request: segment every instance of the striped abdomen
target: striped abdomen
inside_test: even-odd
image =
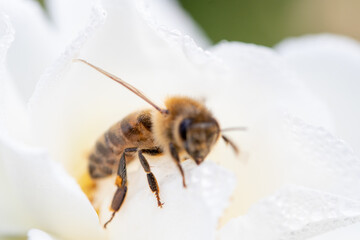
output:
[[[151,114],[151,110],[145,110],[143,111],[135,112],[129,115],[119,122],[115,124],[100,137],[96,143],[89,157],[89,173],[92,178],[102,178],[111,175],[115,173],[122,153],[125,148],[137,147],[142,148],[154,148],[155,146],[153,136],[151,130],[152,125]],[[133,156],[127,156],[126,160],[131,160]]]

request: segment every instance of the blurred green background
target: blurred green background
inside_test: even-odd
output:
[[[187,10],[194,19],[204,30],[210,39],[215,43],[224,39],[232,41],[240,41],[272,46],[287,37],[308,34],[328,32],[346,35],[360,40],[360,0],[179,0],[180,4]],[[44,6],[44,0],[37,0]]]

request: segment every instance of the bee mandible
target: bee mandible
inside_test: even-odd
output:
[[[155,195],[159,208],[164,204],[160,201],[159,186],[147,160],[144,155],[151,155],[156,156],[164,153],[168,153],[174,161],[178,168],[182,177],[182,185],[186,187],[185,175],[181,165],[181,161],[189,158],[195,161],[197,165],[201,164],[212,148],[220,137],[233,148],[236,153],[239,151],[235,144],[223,135],[218,122],[204,104],[194,99],[187,97],[171,97],[165,100],[165,108],[161,108],[155,104],[141,92],[130,84],[98,67],[82,59],[73,59],[84,63],[117,82],[137,95],[151,105],[154,109],[148,109],[131,113],[123,119],[112,126],[98,139],[89,157],[89,163],[88,168],[91,178],[95,180],[116,174],[115,184],[117,188],[112,200],[111,207],[112,214],[110,219],[104,224],[104,228],[110,223],[121,206],[124,201],[127,191],[127,173],[126,166],[137,154],[140,162],[147,176],[148,183],[151,190]]]

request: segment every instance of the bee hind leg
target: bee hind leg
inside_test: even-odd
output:
[[[121,156],[119,163],[116,179],[115,183],[117,187],[117,189],[113,197],[111,205],[111,211],[113,212],[111,218],[104,224],[104,228],[106,228],[108,224],[112,221],[116,213],[120,208],[125,198],[127,191],[127,181],[126,164],[126,160],[125,156],[127,152],[136,152],[138,148],[128,148],[126,149],[125,149]]]
[[[162,153],[162,150],[158,148],[154,149],[147,149],[139,150],[138,153],[139,159],[142,166],[147,175],[148,183],[151,190],[155,195],[157,200],[158,207],[162,207],[163,203],[160,200],[159,191],[159,187],[156,179],[153,173],[152,173],[148,162],[144,156],[143,153],[147,153],[153,155],[159,154]]]

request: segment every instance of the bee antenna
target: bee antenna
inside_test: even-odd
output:
[[[239,150],[237,146],[227,137],[223,135],[221,135],[222,139],[226,142],[225,143],[230,145],[234,151],[236,155],[238,155],[240,151]]]
[[[82,59],[73,59],[73,62],[82,62],[86,64],[94,69],[108,77],[118,83],[122,85],[129,90],[134,93],[152,106],[161,113],[165,115],[169,114],[169,112],[167,109],[163,109],[158,106],[155,104],[140,91],[136,88],[130,84],[124,81],[118,77],[104,70],[99,67],[95,66],[92,64]]]
[[[246,131],[247,129],[247,127],[231,127],[229,128],[221,129],[221,132],[232,131]]]

